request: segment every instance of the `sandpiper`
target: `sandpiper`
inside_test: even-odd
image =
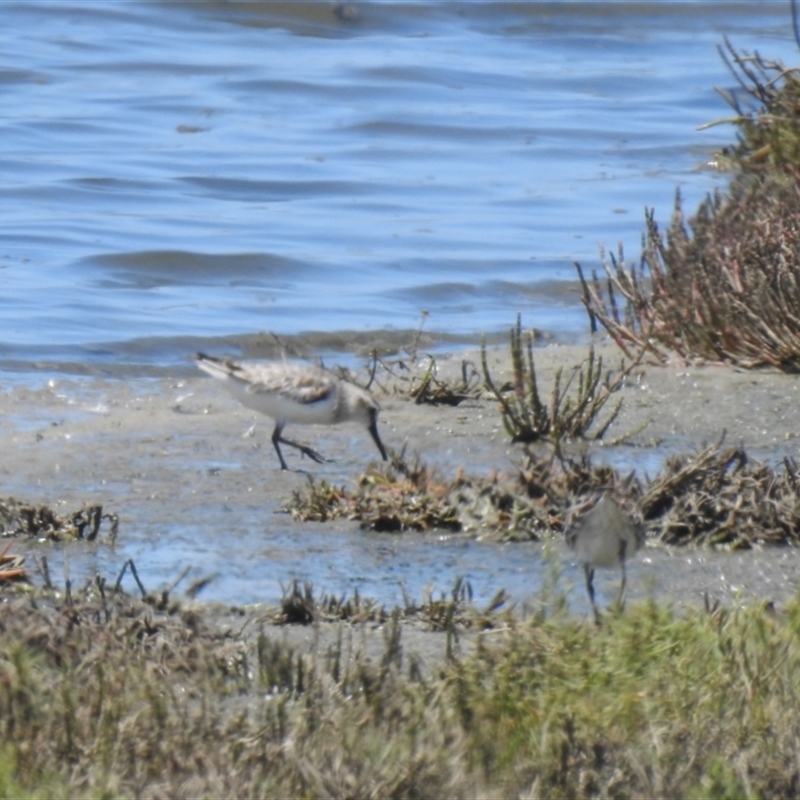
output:
[[[636,553],[644,543],[645,535],[643,521],[634,502],[617,491],[606,489],[591,494],[569,510],[565,526],[567,544],[576,554],[584,569],[587,589],[596,621],[600,620],[599,611],[596,604],[593,582],[595,569],[602,567],[621,567],[622,577],[617,604],[618,608],[623,608],[626,583],[626,559]],[[633,477],[633,472],[622,484],[622,491],[627,489]]]
[[[286,423],[330,425],[350,421],[359,422],[367,428],[379,450],[383,460],[387,460],[387,454],[378,434],[377,419],[380,408],[377,402],[368,391],[345,381],[318,367],[287,362],[239,362],[198,353],[196,357],[200,368],[215,378],[223,381],[225,386],[244,405],[276,420],[272,440],[283,471],[288,468],[280,448],[280,443],[294,447],[316,462],[321,463],[326,460],[315,450],[282,437],[281,433]]]

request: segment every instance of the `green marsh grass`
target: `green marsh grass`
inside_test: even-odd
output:
[[[501,625],[471,635],[454,650],[443,632],[441,655],[429,654],[423,664],[407,655],[401,614],[392,613],[382,628],[383,657],[368,659],[359,646],[360,631],[340,622],[335,645],[313,655],[300,654],[282,640],[281,629],[240,624],[234,630],[206,620],[202,611],[159,611],[144,601],[116,594],[101,601],[84,595],[70,604],[48,597],[9,600],[0,607],[0,796],[141,797],[345,797],[633,797],[638,796],[749,797],[797,795],[800,778],[796,744],[800,733],[800,605],[795,599],[779,612],[763,602],[740,607],[676,610],[651,602],[635,604],[600,627],[566,613],[560,601],[524,620],[504,613]]]

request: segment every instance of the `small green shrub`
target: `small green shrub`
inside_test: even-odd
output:
[[[564,439],[581,438],[602,439],[620,412],[623,401],[619,398],[607,418],[590,432],[607,401],[623,386],[633,370],[639,366],[642,356],[635,357],[630,364],[621,363],[618,370],[603,370],[603,359],[596,357],[593,346],[589,348],[587,359],[565,380],[563,367],[556,371],[549,404],[542,400],[536,374],[533,353],[533,337],[529,335],[523,340],[520,314],[515,327],[511,329],[510,342],[513,376],[512,383],[498,386],[488,370],[485,344],[480,351],[485,384],[500,405],[503,423],[513,443],[531,443],[543,440],[551,441],[557,448]],[[569,392],[577,378],[577,390]]]

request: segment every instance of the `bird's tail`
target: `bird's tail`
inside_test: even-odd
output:
[[[220,379],[226,379],[232,376],[236,370],[236,366],[229,360],[208,355],[201,352],[197,352],[196,357],[198,367],[211,376]]]

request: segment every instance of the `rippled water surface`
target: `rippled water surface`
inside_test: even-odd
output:
[[[666,2],[313,2],[5,0],[0,35],[0,174],[0,365],[13,372],[41,359],[49,364],[179,363],[201,342],[238,333],[413,329],[424,307],[429,330],[469,336],[505,329],[520,309],[527,323],[559,333],[585,329],[574,285],[573,259],[596,265],[598,242],[638,249],[644,206],[656,206],[658,218],[667,221],[677,185],[691,208],[722,179],[702,168],[713,148],[733,137],[727,128],[695,129],[727,111],[712,86],[732,84],[716,49],[725,34],[739,47],[793,60],[788,3]]]

